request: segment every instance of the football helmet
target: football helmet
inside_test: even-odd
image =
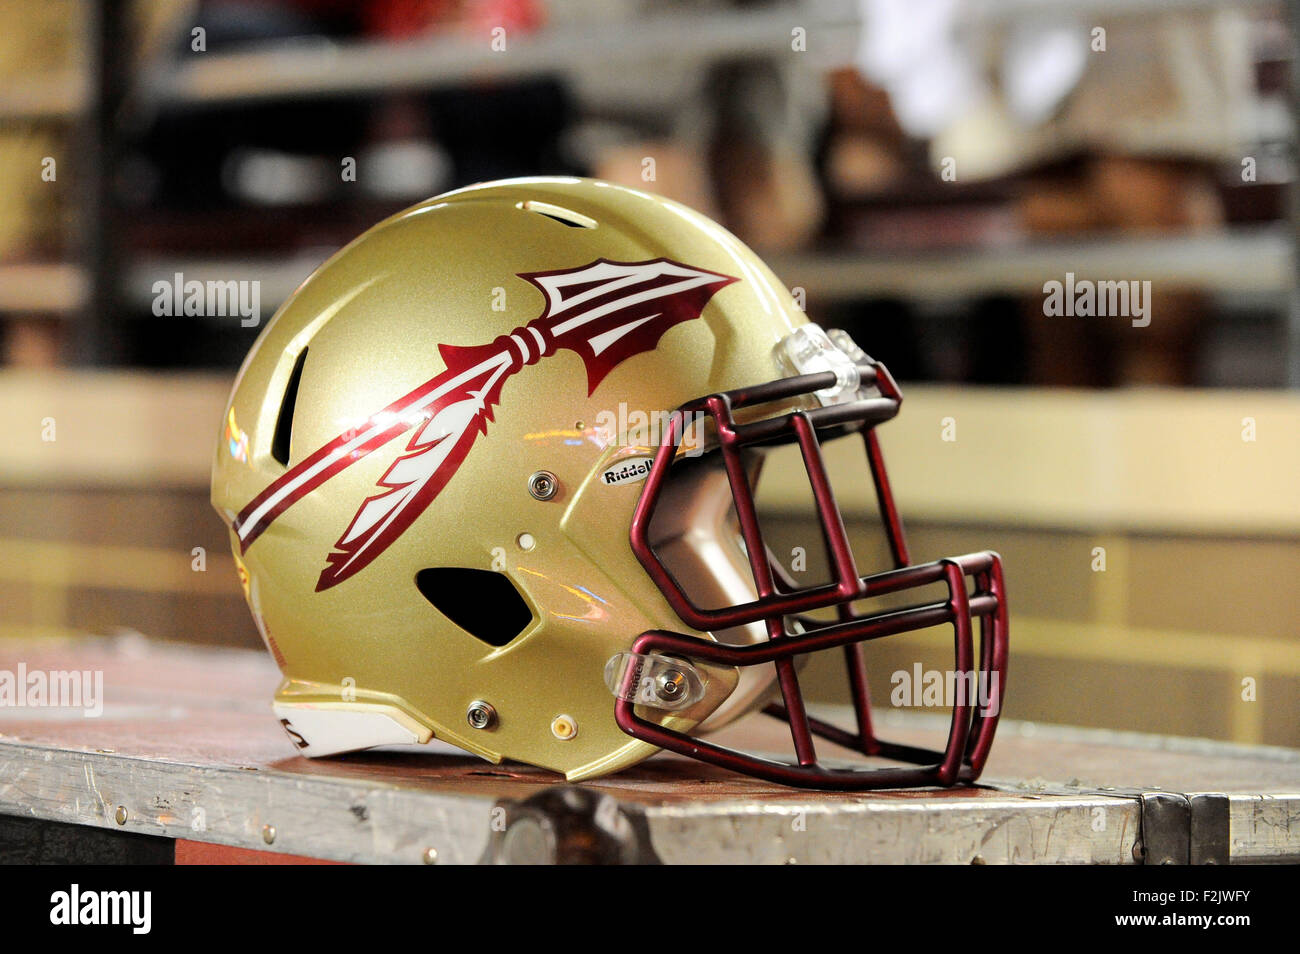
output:
[[[1005,683],[1007,608],[999,557],[989,552],[912,565],[873,428],[897,414],[901,394],[887,371],[843,333],[813,325],[771,271],[735,237],[707,218],[664,198],[590,179],[530,178],[476,185],[430,199],[372,227],[314,271],[267,324],[238,373],[215,455],[211,501],[229,527],[237,569],[256,625],[284,675],[272,706],[296,746],[308,757],[437,738],[492,761],[517,760],[583,780],[624,769],[664,749],[779,783],[835,790],[952,783],[977,777],[990,750]],[[982,675],[997,695],[982,708],[959,698],[942,752],[882,742],[873,733],[861,643],[937,625],[953,627],[956,671]],[[771,555],[757,516],[753,489],[765,454],[783,442],[798,445],[834,578],[803,586]],[[863,440],[894,567],[864,576],[850,546],[819,446],[832,438]],[[853,731],[811,717],[800,691],[796,662],[824,649],[844,653],[857,721]],[[794,758],[788,762],[727,748],[701,734],[759,708],[789,723]],[[815,737],[902,764],[873,768],[818,760]],[[947,594],[937,600],[865,609],[875,597],[931,586]]]

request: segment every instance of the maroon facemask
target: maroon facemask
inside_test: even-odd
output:
[[[902,396],[885,367],[858,352],[854,359],[859,383],[851,399],[772,416],[737,421],[736,412],[779,401],[786,408],[800,398],[812,400],[838,385],[835,371],[799,375],[697,399],[679,407],[658,450],[633,517],[630,538],[636,556],[686,626],[706,633],[756,623],[765,627],[768,639],[751,645],[731,645],[659,629],[643,633],[633,642],[632,653],[641,658],[677,657],[731,668],[775,664],[782,701],[763,710],[789,724],[795,761],[777,761],[725,747],[652,723],[637,713],[633,692],[622,692],[614,705],[617,723],[629,735],[669,751],[776,783],[817,789],[854,790],[953,784],[978,779],[992,744],[1004,690],[1008,648],[1007,608],[1000,557],[989,551],[912,565],[874,428],[897,415]],[[709,609],[697,606],[651,545],[648,531],[683,439],[684,423],[702,415],[712,424],[758,598],[740,605]],[[887,742],[874,735],[862,642],[945,624],[953,626],[956,673],[976,674],[973,620],[979,618],[979,678],[991,694],[983,707],[960,695],[954,706],[945,749],[938,751]],[[798,444],[809,480],[832,573],[832,582],[802,588],[783,570],[765,544],[743,451],[792,441]],[[856,564],[822,456],[822,440],[854,434],[862,438],[894,569],[862,577]],[[807,714],[795,663],[808,654],[838,648],[844,653],[857,731],[844,730]],[[882,768],[832,767],[819,762],[814,736],[860,753],[906,764]],[[882,595],[905,592],[934,584],[946,584],[947,599],[877,612],[860,612],[857,606]],[[835,620],[815,619],[804,614],[833,608]],[[626,679],[635,680],[641,673],[629,668]]]

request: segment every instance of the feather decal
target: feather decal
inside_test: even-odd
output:
[[[370,564],[412,524],[453,477],[478,437],[486,434],[503,385],[513,374],[562,348],[578,353],[586,365],[589,395],[615,367],[636,354],[656,349],[661,336],[676,324],[698,318],[715,292],[738,279],[661,258],[642,262],[617,262],[601,259],[577,268],[518,275],[541,291],[547,303],[541,315],[511,333],[486,344],[471,346],[438,345],[445,370],[292,466],[245,507],[232,524],[243,552],[284,511],[324,482],[407,431],[416,431],[378,482],[376,492],[364,500],[328,555],[316,586],[318,592],[334,587]]]
[[[490,413],[510,362],[503,358],[488,374],[486,382],[479,381],[448,393],[431,416],[412,436],[404,453],[395,460],[378,483],[382,491],[366,499],[327,557],[316,586],[318,592],[333,586],[364,568],[402,533],[444,487],[479,435],[485,433]]]

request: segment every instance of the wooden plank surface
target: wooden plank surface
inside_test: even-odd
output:
[[[0,708],[0,812],[343,861],[421,861],[432,850],[439,861],[476,862],[498,849],[501,834],[523,806],[567,792],[593,806],[609,798],[644,830],[657,858],[666,861],[1057,861],[1131,863],[1141,821],[1135,791],[1219,792],[1231,795],[1233,855],[1236,860],[1300,857],[1300,752],[1006,722],[980,787],[863,794],[809,793],[759,782],[676,757],[659,756],[614,777],[572,787],[551,773],[516,764],[493,765],[439,746],[361,753],[324,760],[299,758],[268,710],[279,675],[263,653],[206,649],[128,639],[0,644],[0,670],[90,670],[104,673],[104,709],[96,719],[70,709]],[[783,727],[760,715],[728,731],[727,743],[780,751]],[[899,719],[886,712],[881,733],[912,743],[937,730],[935,717]]]

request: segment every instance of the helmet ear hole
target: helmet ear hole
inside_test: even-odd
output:
[[[509,577],[502,572],[460,567],[425,568],[416,574],[415,583],[420,592],[432,606],[467,633],[492,646],[504,646],[522,632],[533,620],[532,611]]]

